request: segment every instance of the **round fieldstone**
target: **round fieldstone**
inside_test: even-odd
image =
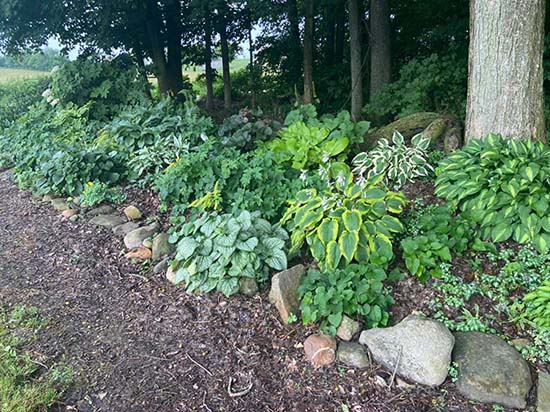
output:
[[[411,315],[394,327],[367,330],[362,332],[359,341],[362,344],[367,346],[374,360],[391,371],[395,370],[398,375],[412,382],[430,386],[439,386],[445,381],[451,361],[451,355],[454,343],[454,338],[450,331],[440,322],[415,315]]]
[[[340,342],[338,346],[337,356],[338,361],[348,366],[361,369],[369,366],[369,359],[363,345],[356,343],[344,342]]]
[[[91,224],[104,227],[111,229],[120,225],[124,223],[125,219],[119,216],[113,215],[99,215],[92,218],[89,222]]]
[[[526,408],[526,399],[532,386],[532,381],[529,367],[518,351],[498,336],[475,332],[455,333],[456,344],[453,353],[453,361],[457,364],[458,372],[457,389],[467,398],[476,401],[487,403],[496,403],[512,408]]]
[[[335,339],[331,336],[325,335],[310,335],[304,343],[304,349],[306,356],[315,368],[318,368],[332,364],[335,361],[337,344]]]

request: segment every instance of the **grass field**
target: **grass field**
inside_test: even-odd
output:
[[[18,69],[6,68],[0,68],[0,84],[4,83],[8,83],[17,80],[21,80],[35,78],[45,76],[49,74],[48,72],[37,71],[33,70]]]

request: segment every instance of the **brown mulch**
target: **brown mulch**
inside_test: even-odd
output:
[[[237,297],[227,299],[218,294],[195,296],[168,284],[162,276],[152,275],[146,266],[138,267],[125,261],[122,242],[106,230],[61,219],[48,205],[44,205],[0,175],[0,306],[28,305],[38,307],[49,322],[29,348],[33,357],[48,365],[63,361],[75,369],[75,383],[55,410],[89,412],[268,411],[350,411],[357,412],[492,411],[491,406],[470,403],[457,394],[453,384],[449,381],[437,389],[418,387],[406,388],[396,382],[389,388],[382,383],[390,383],[391,372],[374,365],[365,371],[354,370],[337,364],[321,370],[313,370],[304,357],[301,343],[312,330],[299,325],[285,326],[280,323],[276,312],[268,302],[266,292],[253,299]],[[411,283],[410,288],[398,292],[398,301],[407,301],[406,311],[421,309],[420,288]],[[228,392],[230,378],[233,382],[232,391],[237,392],[252,385],[250,391],[242,396],[231,397]]]

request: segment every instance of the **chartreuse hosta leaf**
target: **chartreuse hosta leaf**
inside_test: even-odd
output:
[[[306,239],[312,256],[318,263],[321,269],[338,267],[342,263],[367,262],[373,254],[382,256],[389,261],[392,257],[392,235],[402,231],[403,227],[395,215],[402,213],[405,205],[405,199],[402,194],[389,191],[383,187],[373,186],[362,187],[349,179],[346,187],[333,186],[322,194],[311,190],[306,193],[300,192],[291,203],[280,223],[287,225],[291,233],[292,253],[298,251]]]
[[[497,135],[490,135],[484,140],[474,140],[462,149],[441,162],[438,168],[435,193],[471,216],[481,227],[481,233],[486,239],[499,242],[511,239],[521,243],[533,243],[539,251],[544,252],[550,249],[546,238],[550,233],[550,224],[547,218],[550,200],[550,150],[542,142],[504,139]]]

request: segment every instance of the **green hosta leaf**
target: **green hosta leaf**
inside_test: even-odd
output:
[[[401,233],[404,229],[402,224],[399,219],[393,216],[389,216],[387,215],[382,217],[382,220],[385,225],[389,231],[397,233]]]
[[[521,243],[525,243],[530,240],[531,237],[528,228],[522,224],[517,224],[514,229],[513,238],[516,242]]]
[[[491,236],[494,242],[502,242],[507,240],[512,236],[513,230],[513,226],[507,223],[500,223],[493,228],[491,232]]]
[[[535,236],[532,240],[533,243],[537,250],[541,253],[547,253],[550,248],[550,235],[548,234],[540,234]]]
[[[190,237],[183,238],[179,243],[178,242],[176,259],[180,261],[186,260],[193,255],[198,246],[198,242],[194,238]]]
[[[317,237],[314,237],[310,246],[310,250],[314,259],[318,262],[320,262],[324,260],[326,255],[326,247],[324,243]]]
[[[327,267],[332,269],[337,268],[340,262],[342,256],[339,245],[336,241],[331,241],[327,244],[326,261]]]
[[[332,157],[336,156],[341,153],[345,151],[349,144],[349,140],[346,136],[338,139],[326,141],[322,146],[321,151],[328,153]]]
[[[343,318],[343,314],[340,312],[341,313],[332,314],[327,317],[328,322],[336,328],[338,328],[339,327],[341,323]]]
[[[337,239],[339,227],[338,221],[334,219],[325,219],[318,228],[317,231],[318,236],[321,241],[326,244],[331,241],[335,241]]]
[[[351,232],[344,231],[340,237],[339,241],[340,251],[348,263],[352,261],[353,257],[355,254],[358,246],[359,240],[359,236],[357,231]]]
[[[356,210],[352,210],[350,211],[345,211],[342,216],[342,218],[344,225],[349,232],[358,231],[362,224],[362,218],[361,213]]]
[[[404,138],[398,131],[394,131],[392,138],[392,142],[397,146],[403,145],[404,143]]]
[[[363,195],[365,199],[372,201],[372,202],[377,201],[383,200],[386,196],[386,192],[384,190],[377,188],[373,188],[366,190]]]

